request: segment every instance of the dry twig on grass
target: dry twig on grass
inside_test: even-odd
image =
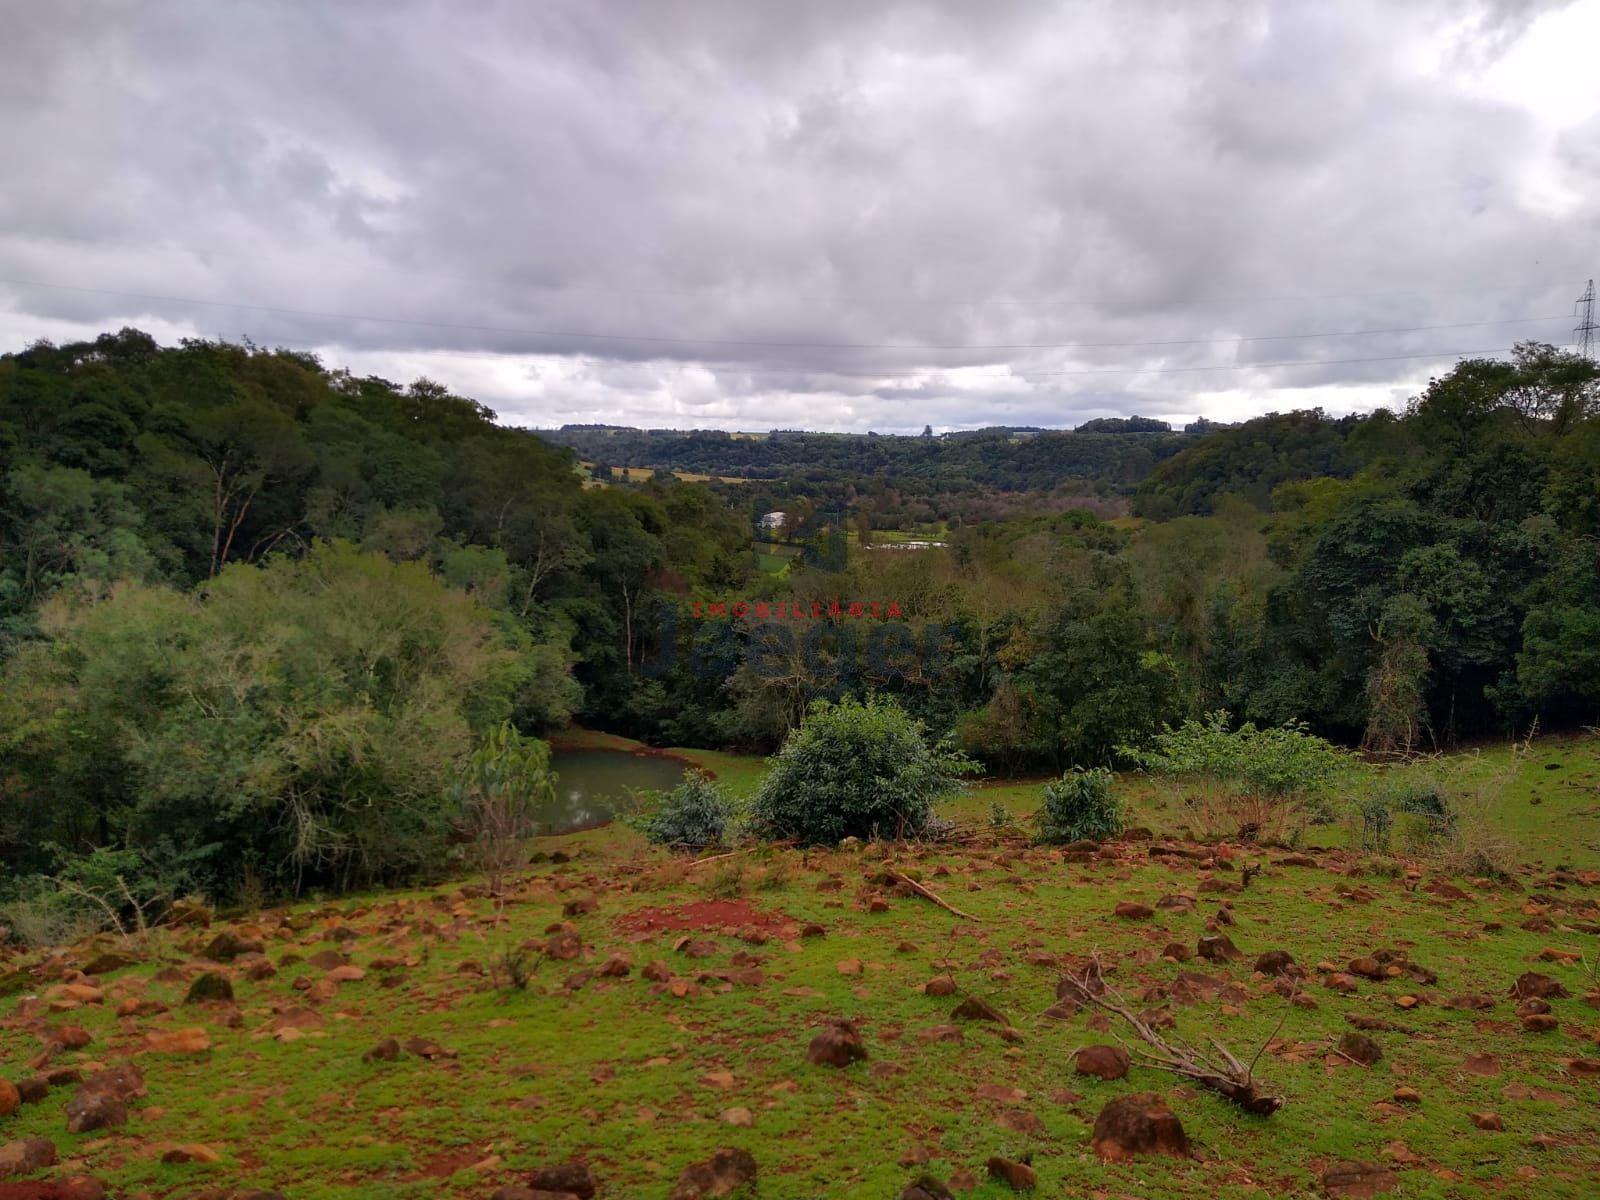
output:
[[[956,908],[928,888],[900,872],[891,868],[885,868],[883,874],[888,878],[957,917],[974,922],[981,922],[981,918]]]
[[[1123,1020],[1150,1049],[1133,1048],[1141,1064],[1188,1078],[1256,1115],[1267,1116],[1279,1110],[1286,1100],[1282,1095],[1267,1094],[1252,1075],[1260,1050],[1247,1066],[1216,1038],[1210,1038],[1212,1051],[1196,1049],[1175,1034],[1165,1038],[1130,1008],[1122,994],[1104,979],[1097,959],[1092,968],[1087,968],[1079,975],[1065,975],[1070,1000],[1109,1012]],[[1267,1043],[1278,1033],[1276,1028]]]

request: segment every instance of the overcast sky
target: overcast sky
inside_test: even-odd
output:
[[[1342,412],[1401,402],[1458,353],[1500,351],[1525,338],[1570,343],[1574,300],[1600,265],[1600,3],[1307,0],[873,3],[869,0],[511,0],[495,3],[0,0],[0,119],[6,163],[0,194],[0,351],[136,324],[165,341],[198,334],[315,349],[328,364],[406,381],[424,374],[490,404],[509,423],[910,431],[1005,423],[1063,426],[1114,413],[1225,420],[1316,405]]]

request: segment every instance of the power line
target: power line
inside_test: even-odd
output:
[[[1112,342],[982,344],[804,342],[668,336],[644,334],[582,332],[446,322],[368,314],[345,313],[156,294],[2,278],[0,284],[133,299],[146,302],[204,306],[327,320],[352,321],[531,337],[695,346],[728,346],[774,349],[816,349],[962,352],[1099,349],[1217,345],[1324,338],[1376,336],[1450,329],[1480,328],[1530,324],[1568,319],[1566,315],[1370,329],[1203,339],[1176,339]]]

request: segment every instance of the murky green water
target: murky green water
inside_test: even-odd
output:
[[[628,789],[665,789],[680,783],[686,764],[678,760],[606,749],[582,749],[553,751],[550,762],[557,776],[555,801],[539,813],[538,835],[569,833],[599,827],[631,807]]]

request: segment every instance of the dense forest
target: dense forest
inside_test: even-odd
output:
[[[767,479],[819,471],[863,478],[878,475],[951,484],[973,483],[1008,491],[1049,489],[1065,478],[1126,483],[1142,478],[1157,463],[1177,453],[1194,440],[1193,436],[1169,431],[1165,423],[1132,418],[1124,422],[1094,423],[1075,431],[1014,431],[1010,428],[984,429],[941,437],[775,431],[758,437],[713,430],[643,430],[619,427],[568,426],[539,436],[575,450],[582,459],[611,467],[658,468],[709,475]]]
[[[1219,708],[1258,722],[1306,721],[1319,732],[1382,753],[1529,727],[1593,722],[1600,711],[1600,398],[1594,364],[1543,345],[1524,345],[1510,361],[1471,360],[1432,382],[1405,411],[1355,419],[1300,412],[1197,433],[1088,432],[1020,438],[628,437],[674,448],[648,464],[688,472],[768,471],[761,484],[706,486],[670,478],[586,480],[573,450],[496,423],[487,409],[434,384],[353,377],[296,352],[198,340],[167,348],[130,329],[73,346],[38,345],[0,359],[0,851],[12,880],[86,853],[132,854],[139,868],[224,894],[252,885],[275,891],[403,878],[449,843],[446,773],[504,720],[535,734],[575,720],[658,743],[772,750],[816,697],[878,692],[997,771],[1105,763],[1174,720]],[[1033,489],[1054,500],[952,528],[946,549],[801,560],[774,576],[751,551],[751,513],[778,502],[882,519],[904,476],[937,494],[942,463],[979,487]],[[1069,498],[1073,491],[1130,501],[1144,519],[1109,523]],[[782,600],[790,617],[765,620],[755,606]]]

